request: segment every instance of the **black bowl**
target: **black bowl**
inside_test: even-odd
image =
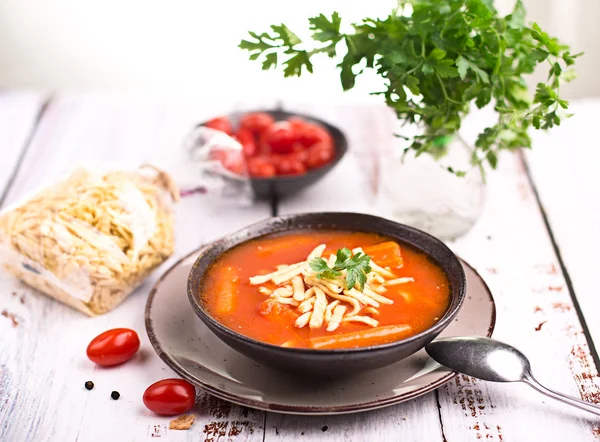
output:
[[[419,230],[381,218],[365,214],[345,213],[308,213],[271,218],[252,225],[216,241],[203,250],[195,262],[189,274],[187,291],[192,307],[203,322],[221,339],[232,348],[259,362],[291,371],[326,376],[355,373],[388,365],[398,361],[421,349],[446,328],[457,314],[463,302],[466,289],[465,275],[461,264],[453,252],[439,240]],[[219,323],[206,311],[198,294],[198,289],[208,268],[223,253],[241,243],[268,234],[300,230],[317,230],[321,229],[374,232],[408,244],[425,253],[444,270],[451,285],[451,300],[449,308],[441,319],[430,328],[414,336],[388,344],[357,348],[323,350],[282,347],[262,342],[241,334]]]
[[[291,117],[299,117],[307,121],[321,126],[329,132],[334,142],[335,154],[332,161],[318,168],[307,171],[305,174],[294,176],[278,176],[271,178],[252,178],[251,183],[254,193],[258,199],[270,199],[274,197],[280,198],[297,192],[315,183],[324,177],[340,160],[347,151],[347,140],[341,130],[334,126],[322,120],[306,115],[279,110],[249,110],[251,111],[237,112],[225,115],[232,123],[237,128],[241,117],[246,114],[256,112],[263,112],[269,114],[277,121],[281,121],[286,120]],[[199,124],[203,126],[206,122]]]

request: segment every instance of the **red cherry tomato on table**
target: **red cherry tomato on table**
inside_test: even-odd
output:
[[[140,347],[140,341],[137,333],[133,330],[125,328],[117,328],[105,332],[99,335],[91,341],[87,348],[87,355],[90,360],[101,366],[114,366],[125,362],[133,357]]]
[[[284,154],[292,152],[295,139],[294,131],[288,122],[278,122],[269,127],[263,134],[261,138],[261,141],[271,152],[279,154]]]
[[[320,126],[313,124],[308,123],[297,131],[297,141],[307,147],[310,147],[317,143],[326,141],[331,143],[331,135],[325,129]]]
[[[167,416],[172,416],[184,413],[192,409],[194,405],[196,396],[195,386],[184,380],[172,378],[159,381],[153,384],[147,388],[143,395],[143,404],[150,410],[160,415]]]
[[[250,130],[244,128],[240,128],[237,133],[236,136],[243,148],[243,153],[245,157],[251,157],[257,154],[257,144],[253,134]]]
[[[262,112],[257,112],[255,113],[250,113],[243,116],[240,120],[240,128],[246,129],[250,131],[255,135],[260,135],[269,127],[275,122],[274,118],[270,115],[266,113]]]
[[[334,157],[334,150],[332,145],[328,143],[324,142],[316,144],[309,148],[308,152],[308,156],[306,162],[306,166],[310,169],[318,168],[332,161]]]
[[[251,177],[262,178],[267,178],[272,177],[276,175],[276,169],[274,165],[268,158],[262,157],[255,157],[247,159],[247,165],[249,174]]]
[[[227,133],[229,135],[233,135],[233,129],[231,123],[227,117],[218,117],[208,121],[204,126]]]

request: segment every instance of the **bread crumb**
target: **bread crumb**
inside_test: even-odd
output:
[[[196,416],[189,414],[191,415],[183,415],[171,421],[169,425],[169,429],[174,430],[186,430],[190,429],[194,422]]]

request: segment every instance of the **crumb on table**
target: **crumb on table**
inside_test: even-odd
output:
[[[190,429],[195,419],[194,415],[188,414],[190,415],[183,415],[171,421],[169,425],[169,429],[174,430],[186,430]]]

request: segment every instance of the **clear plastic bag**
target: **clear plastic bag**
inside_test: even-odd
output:
[[[137,287],[150,272],[170,256],[174,249],[174,226],[171,205],[180,196],[168,175],[152,166],[144,166],[134,171],[115,171],[103,173],[82,168],[74,171],[66,178],[44,189],[26,200],[6,209],[0,213],[0,265],[21,280],[48,295],[89,315],[102,314],[112,309]]]
[[[174,177],[177,185],[181,190],[182,197],[197,193],[204,194],[206,198],[210,198],[221,203],[230,203],[242,206],[250,205],[254,198],[251,184],[247,172],[241,144],[235,139],[220,131],[202,126],[196,126],[187,136],[182,145],[178,147],[174,146],[160,152],[158,156],[153,158],[154,163],[159,164]]]

